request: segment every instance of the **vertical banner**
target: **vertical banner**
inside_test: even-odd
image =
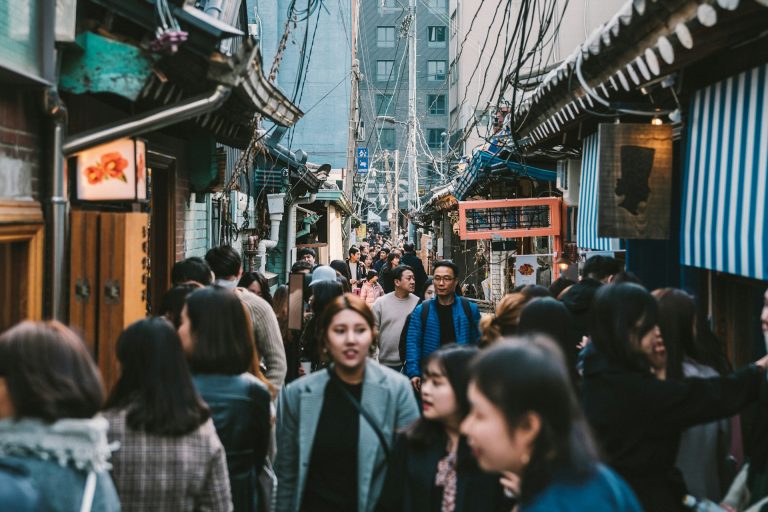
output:
[[[537,284],[537,275],[538,267],[537,256],[533,255],[527,255],[525,256],[516,256],[515,261],[515,286],[528,285],[533,285]]]
[[[634,124],[600,124],[599,165],[598,236],[605,237],[640,239],[668,239],[670,232],[670,220],[672,173],[672,127],[668,125]]]

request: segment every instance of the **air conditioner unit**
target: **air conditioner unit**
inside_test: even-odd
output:
[[[568,159],[570,160],[559,160],[557,166],[557,179],[556,186],[563,194],[563,198],[568,206],[578,206],[580,184],[579,184],[581,169],[581,160]]]
[[[365,125],[364,121],[360,121],[358,125],[357,132],[357,137],[356,139],[358,142],[362,141],[366,141],[366,134]]]

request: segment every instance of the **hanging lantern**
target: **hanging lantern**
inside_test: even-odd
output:
[[[147,199],[146,164],[146,143],[142,139],[124,138],[85,150],[76,154],[76,175],[77,199],[83,201],[142,201]]]

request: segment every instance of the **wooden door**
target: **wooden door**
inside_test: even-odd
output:
[[[100,284],[99,279],[99,244],[100,212],[72,210],[71,214],[70,233],[70,270],[69,317],[70,327],[80,334],[93,357],[97,357],[96,348],[97,343],[98,325],[97,319]]]

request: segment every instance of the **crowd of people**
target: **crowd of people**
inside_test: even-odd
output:
[[[768,502],[768,443],[753,443],[739,468],[728,455],[739,453],[737,415],[751,406],[758,425],[764,425],[767,355],[735,371],[692,295],[677,289],[648,290],[615,259],[597,255],[585,261],[579,282],[558,279],[550,287],[522,286],[499,300],[493,315],[481,315],[477,303],[460,295],[460,268],[451,261],[435,261],[428,275],[411,242],[400,246],[375,238],[349,250],[349,258],[320,265],[312,248],[301,248],[291,273],[305,275],[302,289],[271,285],[261,273],[244,273],[239,253],[226,245],[176,263],[172,273],[173,286],[160,301],[158,315],[129,325],[115,342],[120,374],[107,395],[93,358],[78,335],[59,321],[23,322],[0,334],[0,511],[275,511],[279,512],[496,511],[542,512],[582,510],[668,512],[688,509],[758,511]],[[301,330],[292,322],[293,292],[301,293]],[[768,291],[761,323],[768,340]]]

